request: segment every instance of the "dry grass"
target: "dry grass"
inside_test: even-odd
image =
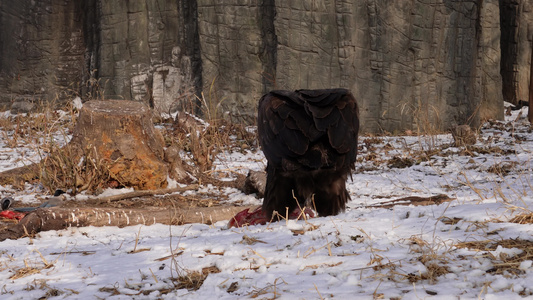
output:
[[[525,272],[520,269],[520,264],[525,261],[529,260],[533,260],[533,241],[518,239],[505,239],[501,240],[490,240],[480,241],[462,242],[455,245],[458,248],[464,248],[482,252],[482,256],[490,259],[493,263],[493,268],[487,271],[488,273],[495,274],[501,274],[515,276],[521,275]],[[501,253],[498,257],[487,251],[493,251],[497,250],[498,246],[508,249],[518,249],[522,251],[516,255],[509,255],[505,253]]]
[[[53,192],[58,186],[65,187],[68,185],[57,184],[63,180],[58,173],[66,173],[67,176],[71,177],[74,164],[66,155],[59,140],[67,141],[75,124],[76,116],[75,110],[67,106],[68,110],[64,113],[54,110],[50,105],[38,107],[38,112],[29,114],[20,114],[4,118],[0,118],[0,128],[3,135],[2,139],[10,148],[25,147],[31,149],[38,154],[39,162],[28,161],[27,164],[38,163],[39,167],[39,174],[36,176],[42,181],[43,185]],[[55,166],[55,171],[50,169],[51,166]]]
[[[501,176],[505,176],[514,171],[516,166],[517,166],[518,162],[512,161],[510,162],[499,162],[494,164],[487,169],[488,172],[491,173],[497,174]]]
[[[2,140],[11,148],[15,148],[20,146],[37,145],[50,143],[54,143],[53,139],[53,135],[59,132],[66,133],[71,132],[75,121],[75,114],[68,110],[66,117],[56,111],[49,109],[43,109],[42,113],[22,114],[15,115],[5,118],[0,118],[0,127],[2,134]]]
[[[163,295],[170,293],[178,289],[186,289],[190,291],[194,291],[199,289],[209,274],[221,272],[218,268],[213,266],[204,268],[200,271],[192,271],[176,278],[171,278],[173,286],[167,287],[163,287],[156,289],[152,289],[148,288],[144,285],[137,285],[135,284],[131,285],[126,283],[126,288],[132,292],[125,294],[125,290],[120,288],[118,284],[111,286],[106,286],[99,289],[100,292],[108,293],[110,296],[123,295],[133,297],[141,295],[149,295],[156,291]],[[158,281],[154,274],[150,271],[155,282],[157,283]],[[143,277],[147,277],[149,275],[142,275]]]
[[[240,243],[248,245],[252,245],[258,243],[266,243],[263,241],[253,237],[249,237],[248,235],[244,235],[241,242]]]
[[[247,295],[251,298],[254,299],[261,297],[261,299],[276,299],[281,296],[280,290],[280,285],[287,285],[287,282],[280,277],[275,279],[273,283],[261,288],[256,288]]]
[[[212,169],[213,163],[217,155],[225,150],[238,151],[244,152],[256,148],[257,143],[255,133],[250,131],[247,127],[241,124],[235,124],[223,119],[213,119],[208,124],[202,123],[198,123],[191,127],[183,122],[176,122],[168,135],[173,137],[167,146],[173,144],[177,144],[179,148],[189,153],[192,159],[192,163],[198,168],[199,172],[206,172]]]
[[[198,127],[194,128],[185,128],[179,127],[175,129],[173,135],[179,147],[185,151],[191,154],[194,164],[199,168],[200,172],[205,172],[211,170],[217,154],[225,150],[232,150],[245,151],[253,148],[255,143],[255,135],[247,130],[245,126],[231,123],[225,120],[213,120],[210,124],[203,128]]]
[[[31,262],[25,259],[24,262],[24,267],[18,268],[13,268],[13,275],[8,278],[12,280],[16,280],[28,276],[39,273],[43,270],[52,268],[57,261],[52,262],[48,262],[44,257],[38,250],[33,250],[40,255],[41,261],[39,262]]]
[[[419,274],[411,273],[406,275],[407,280],[412,283],[421,280],[427,280],[430,284],[434,284],[439,276],[446,274],[450,272],[447,266],[449,258],[449,249],[440,250],[447,247],[444,242],[438,240],[430,243],[418,236],[413,236],[409,239],[410,245],[410,252],[415,254],[416,259],[426,267],[426,272],[420,273]]]
[[[69,146],[61,147],[53,145],[46,151],[47,155],[43,155],[39,163],[40,173],[39,177],[41,182],[49,191],[53,191],[58,187],[69,189],[75,194],[87,190],[92,192],[109,187],[109,183],[111,179],[106,163],[96,155],[92,149],[86,150],[86,153],[81,154],[77,153],[78,149]],[[74,157],[79,157],[80,161],[73,161]]]
[[[527,212],[525,212],[518,215],[509,220],[510,223],[525,224],[533,224],[533,212],[531,211]]]
[[[189,272],[174,279],[175,289],[186,289],[190,291],[198,290],[202,285],[205,280],[209,274],[215,273],[219,273],[220,271],[216,266],[202,268],[201,272],[197,271]]]

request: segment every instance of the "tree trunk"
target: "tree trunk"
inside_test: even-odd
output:
[[[176,207],[172,209],[165,208],[135,209],[107,208],[42,208],[30,213],[17,224],[11,226],[0,232],[0,242],[7,239],[16,239],[42,231],[53,230],[61,230],[70,227],[97,226],[116,226],[121,227],[141,224],[150,225],[157,223],[172,225],[195,223],[212,224],[219,221],[228,220],[241,211],[249,209],[254,210],[258,206],[215,206],[213,207],[198,207],[184,208]],[[397,205],[411,205],[416,206],[423,205],[437,205],[455,200],[445,195],[438,195],[427,197],[410,196],[363,207],[368,208],[390,208]]]
[[[80,148],[85,155],[92,154],[91,159],[97,159],[96,163],[100,164],[108,170],[110,178],[117,181],[120,185],[133,187],[137,189],[156,189],[166,187],[169,170],[164,160],[164,142],[160,133],[154,128],[150,109],[140,102],[117,100],[108,100],[106,101],[89,101],[82,107],[70,146]]]
[[[10,226],[0,233],[0,241],[8,239],[17,239],[27,235],[49,230],[61,230],[70,227],[97,226],[116,226],[121,227],[141,224],[150,225],[158,223],[162,224],[175,225],[194,223],[212,224],[219,221],[229,219],[238,212],[244,209],[251,208],[251,206],[233,207],[218,207],[209,207],[184,209],[180,208],[172,209],[165,208],[137,209],[95,208],[53,208],[39,209],[30,213],[17,224]]]

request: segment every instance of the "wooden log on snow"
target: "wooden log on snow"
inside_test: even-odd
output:
[[[39,209],[26,215],[20,222],[7,228],[2,232],[0,232],[0,241],[8,239],[16,239],[42,231],[55,230],[60,230],[72,227],[95,226],[116,226],[121,227],[141,224],[146,225],[159,224],[177,225],[191,223],[196,223],[211,224],[220,221],[229,219],[243,209],[252,208],[251,206],[231,207],[222,207],[208,207],[185,209],[171,209],[167,208],[155,209],[127,209],[105,208],[53,208]]]

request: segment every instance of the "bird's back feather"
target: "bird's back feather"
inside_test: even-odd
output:
[[[347,89],[327,89],[320,90],[273,91],[263,96],[259,102],[258,115],[258,131],[260,144],[268,161],[267,172],[267,181],[263,206],[267,214],[271,215],[274,210],[283,213],[286,206],[290,209],[313,200],[320,215],[336,214],[343,210],[349,197],[345,184],[348,174],[354,169],[357,152],[357,141],[359,125],[357,101]]]

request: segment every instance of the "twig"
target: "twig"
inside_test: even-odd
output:
[[[120,194],[108,196],[100,197],[92,197],[88,199],[92,201],[105,202],[111,203],[110,202],[122,200],[137,197],[160,195],[175,193],[198,189],[199,185],[197,184],[193,184],[183,187],[169,188],[165,189],[147,190],[141,190]]]
[[[455,198],[451,198],[446,195],[441,194],[441,195],[426,197],[410,196],[397,199],[389,201],[378,203],[377,204],[364,206],[366,208],[390,208],[394,206],[401,205],[408,206],[406,205],[421,206],[425,206],[429,205],[440,204],[444,202],[449,202],[455,200]]]

